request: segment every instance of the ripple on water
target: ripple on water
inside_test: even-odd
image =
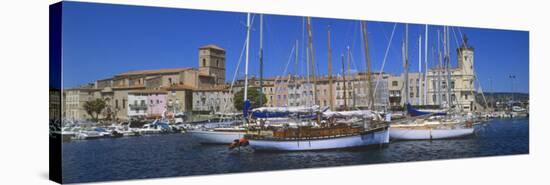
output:
[[[423,161],[428,160],[518,154],[527,154],[529,150],[529,124],[528,119],[497,119],[476,128],[476,135],[465,138],[449,140],[421,141],[404,141],[392,142],[388,147],[369,149],[307,152],[280,152],[276,153],[256,152],[245,148],[240,151],[230,150],[224,145],[201,145],[188,135],[180,134],[119,138],[69,142],[63,144],[63,179],[66,183],[162,177],[213,174],[254,171],[276,170],[350,165],[384,163],[389,162]]]

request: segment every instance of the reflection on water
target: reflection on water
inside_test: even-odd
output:
[[[63,183],[115,180],[160,177],[183,176],[255,171],[320,167],[397,162],[487,156],[518,154],[529,154],[529,119],[497,119],[486,124],[477,126],[475,135],[470,137],[450,140],[418,141],[397,141],[384,148],[303,152],[276,153],[256,152],[246,148],[239,150],[229,150],[223,145],[201,145],[188,135],[180,134],[134,137],[80,141],[76,141],[63,144]]]

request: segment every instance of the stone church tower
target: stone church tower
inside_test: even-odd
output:
[[[463,75],[474,75],[474,68],[473,70],[474,62],[474,51],[473,47],[469,46],[468,42],[468,38],[464,34],[464,39],[462,44],[461,47],[457,48],[458,67],[461,71]]]
[[[462,110],[466,111],[474,111],[477,109],[475,108],[476,102],[475,96],[476,88],[475,90],[476,77],[474,67],[474,48],[468,44],[468,38],[464,35],[462,44],[457,50],[457,58],[458,66],[456,70],[457,74],[454,80],[456,83],[455,90],[454,88],[455,93],[454,95],[458,98],[456,104],[457,102]]]
[[[225,51],[224,49],[216,45],[211,44],[199,48],[199,69],[200,73],[204,75],[213,76],[216,84],[225,84],[225,71],[226,67],[225,66],[226,62]]]

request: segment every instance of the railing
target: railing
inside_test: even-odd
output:
[[[137,104],[131,104],[129,105],[130,109],[134,109],[141,110],[139,109],[147,110],[148,107],[146,106],[148,105],[140,104],[135,105]]]

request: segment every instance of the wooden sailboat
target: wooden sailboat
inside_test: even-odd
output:
[[[364,117],[362,122],[351,124],[338,124],[332,119],[334,115],[344,115],[338,113],[323,116],[323,112],[318,108],[317,115],[316,126],[283,127],[267,129],[263,128],[259,128],[255,131],[251,130],[251,134],[246,135],[247,141],[254,150],[275,151],[294,151],[321,150],[350,148],[372,146],[381,146],[389,143],[389,130],[387,125],[379,124],[373,124],[372,120],[374,116],[368,117],[362,112],[358,112],[359,117]],[[311,17],[307,21],[309,48],[313,54],[311,27]],[[361,22],[364,38],[366,35],[366,22]],[[365,44],[368,52],[368,41],[365,37]],[[315,89],[316,80],[315,76],[313,76]],[[321,120],[322,117],[327,117],[330,119]],[[316,93],[315,96],[315,102],[318,102]],[[371,105],[375,102],[371,99]],[[314,59],[312,55],[312,63]],[[367,62],[370,63],[369,58]]]

